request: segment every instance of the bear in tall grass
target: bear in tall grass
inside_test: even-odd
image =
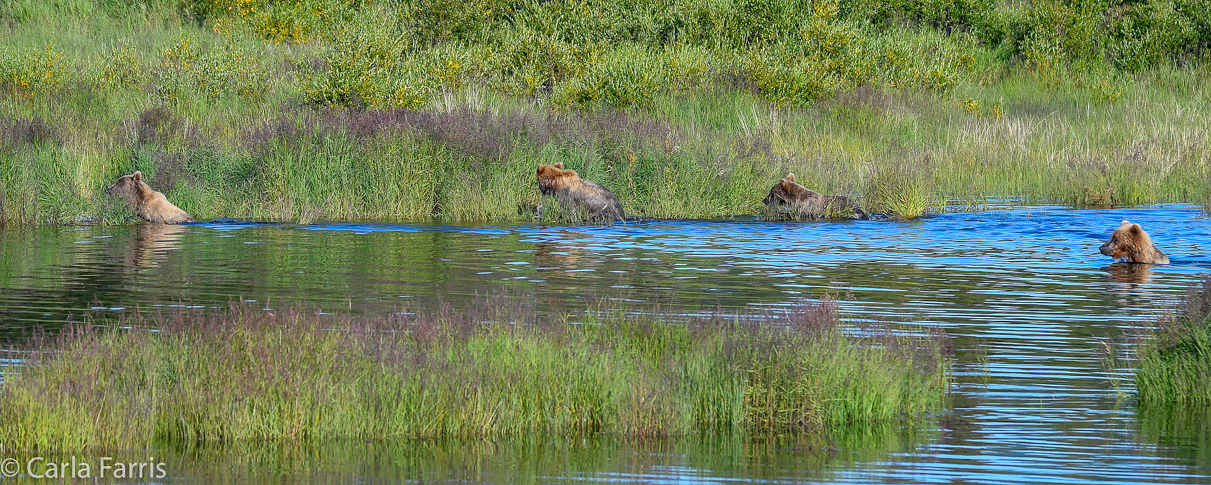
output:
[[[619,201],[613,193],[600,184],[580,178],[576,171],[563,168],[563,162],[550,165],[538,164],[536,172],[537,182],[542,195],[554,197],[563,206],[582,210],[590,220],[611,222],[625,219],[625,215]]]
[[[143,180],[143,175],[139,170],[132,174],[120,177],[116,182],[105,190],[107,194],[117,196],[125,196],[137,216],[148,222],[164,224],[177,224],[196,221],[191,215],[169,202],[163,194],[150,188]]]
[[[1171,263],[1169,258],[1154,245],[1150,237],[1139,225],[1123,220],[1120,226],[1113,231],[1109,240],[1100,247],[1101,254],[1113,257],[1116,262],[1137,263],[1163,265]]]
[[[869,215],[848,197],[822,195],[795,182],[795,175],[790,173],[773,186],[768,194],[763,200],[767,210],[767,217],[774,219],[811,219],[844,217],[862,219],[868,219]]]

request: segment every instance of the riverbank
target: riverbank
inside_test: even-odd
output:
[[[5,376],[0,407],[0,439],[6,451],[69,451],[89,449],[140,449],[154,444],[339,439],[375,440],[412,438],[522,436],[534,434],[660,436],[704,432],[828,432],[847,427],[892,422],[942,409],[950,377],[944,337],[914,337],[875,326],[858,338],[842,333],[834,304],[827,300],[766,317],[704,316],[676,323],[606,305],[578,315],[545,316],[501,296],[459,311],[443,306],[376,319],[285,309],[270,311],[242,303],[223,311],[170,310],[126,314],[121,320],[89,322],[57,337],[38,341],[16,372]]]
[[[759,213],[767,190],[788,172],[817,192],[855,195],[869,211],[911,216],[1006,196],[1082,207],[1211,201],[1206,135],[1211,129],[1211,74],[1205,61],[1211,25],[1182,2],[1167,12],[1143,7],[1069,9],[1047,2],[1007,5],[979,2],[952,9],[923,9],[910,2],[830,2],[781,13],[776,1],[697,8],[693,2],[644,6],[642,16],[617,3],[485,3],[476,7],[403,3],[386,5],[328,0],[147,2],[47,5],[16,1],[0,9],[0,91],[0,223],[130,222],[130,211],[101,192],[119,176],[140,170],[176,204],[200,219],[509,222],[532,221],[539,197],[533,178],[536,164],[560,162],[613,190],[629,214],[665,218],[707,218]],[[593,26],[576,23],[577,7],[597,15]]]

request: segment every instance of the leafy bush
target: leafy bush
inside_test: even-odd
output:
[[[166,101],[176,100],[186,93],[197,93],[208,99],[215,99],[227,95],[234,95],[251,100],[261,100],[268,88],[268,74],[258,63],[257,57],[234,42],[228,42],[216,47],[200,47],[191,38],[183,36],[174,44],[164,49],[159,65],[153,73],[153,81],[157,93]]]
[[[344,106],[384,108],[420,108],[436,90],[422,63],[412,54],[408,40],[400,35],[394,23],[389,18],[382,22],[364,21],[345,31],[326,46],[321,55],[326,67],[306,77],[304,90],[306,99],[314,103]]]
[[[628,45],[605,53],[590,60],[582,75],[561,85],[555,96],[556,103],[583,105],[591,105],[599,102],[615,107],[650,107],[655,96],[674,91],[686,91],[698,86],[707,72],[707,55],[703,50],[685,47],[681,48],[673,47],[654,53],[635,45]]]
[[[530,96],[553,96],[557,106],[650,106],[653,96],[696,89],[706,80],[738,80],[778,106],[803,105],[864,85],[949,92],[980,76],[984,58],[1020,64],[1049,86],[1083,87],[1112,102],[1123,92],[1126,72],[1199,56],[1211,47],[1211,0],[1151,0],[1136,2],[1042,0],[1018,5],[986,0],[666,0],[661,2],[476,0],[466,2],[405,0],[376,5],[366,0],[189,0],[186,6],[221,31],[234,24],[264,39],[280,42],[319,42],[327,67],[303,78],[308,102],[341,106],[420,107],[437,93],[478,82],[499,91]]]
[[[193,15],[213,22],[224,19],[242,23],[262,38],[276,42],[305,42],[321,36],[335,25],[348,21],[355,12],[371,2],[370,0],[185,0],[186,7]]]
[[[0,51],[0,88],[14,96],[23,97],[34,97],[44,95],[58,89],[72,68],[64,58],[61,51],[48,44],[42,51]]]
[[[856,20],[866,20],[881,27],[888,27],[898,23],[916,23],[930,26],[947,32],[981,30],[988,28],[988,22],[994,18],[994,11],[998,2],[991,0],[852,0],[844,3],[841,7],[843,16]]]
[[[141,57],[130,42],[120,42],[105,46],[99,57],[95,62],[92,75],[96,86],[103,91],[111,91],[140,85],[147,80],[147,70],[142,61]]]

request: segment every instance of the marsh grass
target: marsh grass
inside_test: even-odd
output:
[[[1211,120],[1195,111],[1211,107],[1204,93],[1193,98],[1194,107],[1175,118],[1166,99],[1129,107],[1101,106],[1091,112],[1071,104],[1037,116],[1017,99],[999,121],[973,117],[939,98],[890,93],[840,98],[813,109],[770,109],[744,93],[720,92],[701,96],[657,98],[653,114],[632,111],[558,112],[484,91],[451,96],[449,103],[423,111],[337,111],[291,107],[272,113],[232,112],[201,124],[188,109],[152,105],[115,120],[111,127],[47,106],[48,114],[0,116],[0,162],[5,222],[129,221],[129,215],[107,209],[110,203],[101,190],[120,175],[142,169],[153,187],[200,220],[228,217],[268,220],[376,220],[519,221],[529,219],[516,208],[540,204],[532,173],[536,164],[559,162],[614,191],[629,215],[666,218],[708,218],[760,213],[768,187],[789,172],[795,172],[809,188],[825,194],[854,194],[868,212],[894,213],[904,218],[954,207],[977,207],[987,197],[1014,196],[1026,201],[1098,206],[1209,200],[1204,182],[1211,178],[1199,134]],[[67,121],[50,129],[49,118]]]
[[[886,214],[899,219],[914,219],[938,208],[936,196],[937,185],[932,179],[927,157],[921,162],[892,166],[885,166],[877,169],[868,182],[865,198],[865,202],[869,212]]]
[[[1155,330],[1144,334],[1137,346],[1138,368],[1136,372],[1135,381],[1141,404],[1162,406],[1171,405],[1204,406],[1211,405],[1211,278],[1206,278],[1202,282],[1189,287],[1184,303],[1177,312],[1160,318]]]
[[[926,9],[910,2],[818,2],[805,9],[768,1],[716,5],[692,1],[632,5],[609,1],[581,5],[555,2],[387,3],[317,0],[63,2],[49,6],[23,0],[0,6],[0,177],[0,217],[7,223],[128,222],[130,215],[110,210],[101,189],[123,174],[142,169],[153,186],[200,220],[224,217],[265,220],[520,221],[517,207],[538,205],[532,166],[559,161],[615,192],[628,214],[664,218],[705,218],[757,214],[767,187],[792,170],[823,194],[859,194],[865,204],[906,217],[995,197],[1089,206],[1209,201],[1206,135],[1211,129],[1211,99],[1205,54],[1211,33],[1205,13],[1188,0],[1141,24],[1145,4],[1076,10],[1047,1],[991,7],[978,1]]]
[[[5,376],[0,401],[0,439],[6,451],[113,449],[139,449],[153,444],[348,439],[519,436],[535,434],[654,436],[707,432],[822,432],[922,415],[941,408],[949,377],[944,336],[915,336],[875,325],[853,334],[842,331],[833,302],[807,303],[781,313],[755,317],[711,314],[673,320],[638,313],[616,304],[600,303],[575,314],[542,315],[528,301],[498,296],[459,310],[444,305],[377,318],[317,314],[294,307],[269,311],[243,303],[218,311],[178,309],[127,313],[114,320],[87,320],[57,335],[35,338],[17,371]]]

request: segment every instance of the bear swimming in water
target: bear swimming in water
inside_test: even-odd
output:
[[[1170,264],[1169,258],[1154,245],[1150,237],[1139,225],[1123,220],[1120,226],[1113,231],[1109,240],[1100,247],[1100,252],[1104,255],[1113,257],[1115,262],[1140,263],[1161,265]]]
[[[786,177],[774,185],[763,201],[767,209],[767,216],[774,219],[815,219],[837,217],[848,217],[860,219],[868,219],[869,215],[855,204],[852,200],[844,196],[829,196],[820,194],[795,182],[795,177],[793,173],[789,173]]]
[[[139,170],[132,174],[120,177],[116,182],[105,190],[106,194],[125,196],[136,215],[148,222],[166,224],[176,224],[196,221],[192,216],[169,202],[163,194],[150,188],[143,180],[143,175]]]
[[[539,164],[536,173],[539,188],[543,195],[553,197],[563,205],[583,209],[590,220],[612,222],[626,218],[620,203],[613,193],[600,184],[580,178],[576,171],[563,168],[563,162],[550,165]]]

